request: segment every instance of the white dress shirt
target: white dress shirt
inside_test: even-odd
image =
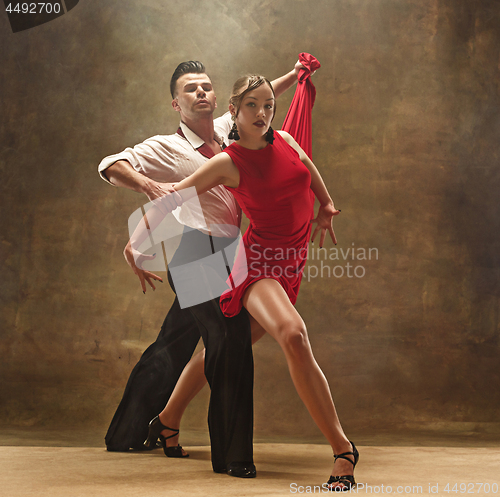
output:
[[[157,182],[170,183],[178,182],[190,175],[208,160],[198,149],[206,143],[181,121],[180,128],[184,136],[178,133],[170,135],[156,135],[131,148],[126,148],[123,152],[106,157],[100,163],[98,169],[101,176],[104,180],[111,184],[103,173],[106,169],[119,160],[124,160],[130,163],[136,171]],[[239,228],[241,220],[241,210],[232,194],[224,186],[220,185],[203,194],[199,198],[203,214],[190,210],[180,210],[176,217],[180,223],[207,233],[206,226],[213,236],[235,237],[235,227]],[[222,144],[229,145],[228,135],[232,125],[230,113],[229,112],[214,120],[215,139]]]

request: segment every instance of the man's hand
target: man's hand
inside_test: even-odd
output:
[[[320,206],[317,217],[310,222],[317,222],[317,225],[310,240],[314,243],[314,240],[318,232],[321,231],[320,241],[319,245],[321,249],[323,246],[327,230],[330,234],[331,238],[335,245],[337,244],[337,240],[334,232],[332,222],[333,216],[340,214],[340,210],[335,209],[333,203],[324,206]]]
[[[142,261],[154,259],[155,255],[147,255],[141,254],[137,251],[132,248],[130,241],[129,241],[126,246],[124,250],[124,256],[127,262],[133,271],[137,276],[139,278],[143,293],[146,293],[146,281],[154,291],[155,290],[155,286],[153,282],[155,280],[163,282],[162,278],[149,271],[144,270],[139,267]]]

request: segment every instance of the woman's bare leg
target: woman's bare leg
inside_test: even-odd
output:
[[[161,423],[170,428],[177,429],[179,428],[182,416],[186,408],[193,398],[200,392],[207,382],[204,373],[204,366],[205,348],[192,357],[185,367],[179,378],[166,406],[159,416]],[[178,435],[166,440],[167,447],[172,446],[178,446]],[[166,437],[172,435],[174,431],[168,430],[164,430],[160,433]],[[184,455],[187,453],[183,450]]]
[[[183,370],[168,402],[163,411],[159,414],[159,418],[162,424],[174,429],[178,429],[185,410],[193,398],[200,392],[207,382],[204,372],[204,366],[205,348],[192,357]],[[251,319],[252,345],[265,334],[265,331],[255,320]],[[178,445],[178,435],[166,441],[168,447]],[[172,430],[164,430],[160,433],[166,437],[172,435]]]
[[[243,304],[254,319],[278,342],[285,354],[292,379],[297,391],[315,422],[327,439],[335,454],[351,451],[351,445],[343,431],[335,408],[328,383],[313,355],[304,322],[290,301],[287,295],[279,283],[272,279],[263,279],[252,284],[247,290],[244,296]],[[334,463],[333,475],[353,475],[353,465],[344,459],[339,459]]]

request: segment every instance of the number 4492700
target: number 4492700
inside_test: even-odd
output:
[[[45,13],[49,14],[54,13],[58,14],[61,10],[61,5],[58,1],[53,3],[21,3],[13,4],[9,3],[7,6],[6,11],[10,13],[29,14]]]
[[[498,493],[499,489],[499,485],[496,483],[491,484],[489,483],[456,483],[452,486],[449,482],[443,489],[443,491],[449,494],[451,493],[462,494],[466,493],[475,494],[480,493],[483,495],[491,493],[494,494]]]

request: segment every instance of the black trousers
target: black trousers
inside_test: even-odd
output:
[[[190,359],[201,336],[206,349],[205,362],[205,372],[211,391],[208,420],[212,452],[212,463],[214,471],[224,471],[231,462],[253,462],[253,361],[249,318],[245,309],[237,316],[230,318],[224,317],[217,298],[182,310],[176,298],[164,321],[156,341],[148,347],[131,373],[121,401],[113,418],[105,438],[108,450],[125,451],[129,449],[141,449],[147,434],[149,421],[163,410],[185,366]],[[199,247],[203,238],[209,236],[197,231],[191,231],[185,234],[170,266],[188,261],[192,247]],[[175,289],[169,272],[169,284]]]

